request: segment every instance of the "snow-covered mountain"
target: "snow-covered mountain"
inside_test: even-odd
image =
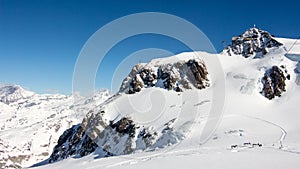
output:
[[[101,103],[109,97],[108,91],[99,92],[94,96],[78,103],[74,105],[74,101],[73,97],[59,94],[38,94],[24,89],[20,86],[16,85],[2,85],[0,88],[0,168],[12,167],[13,168],[19,168],[29,166],[37,162],[48,158],[53,148],[57,143],[59,137],[64,131],[72,126],[81,122],[86,112],[92,107]]]
[[[248,57],[252,57],[256,58],[261,57],[268,53],[270,50],[278,48],[283,45],[281,44],[283,43],[278,42],[270,33],[261,29],[255,28],[250,28],[242,34],[238,36],[232,37],[232,43],[228,47],[224,49],[223,53],[229,55],[229,56],[234,55],[241,55],[247,58]]]
[[[25,99],[29,98],[34,95],[34,93],[30,91],[25,90],[21,87],[16,85],[1,85],[0,88],[0,102],[7,104],[14,103],[12,102],[17,102],[18,100]]]
[[[241,35],[234,38],[232,44],[220,54],[213,54],[202,52],[191,52],[154,60],[149,63],[136,65],[123,83],[118,94],[103,103],[96,106],[87,114],[82,123],[67,130],[61,136],[49,159],[39,164],[41,168],[173,168],[296,168],[300,165],[300,124],[299,101],[300,97],[299,72],[299,58],[288,59],[290,48],[295,56],[300,54],[300,45],[295,39],[275,38],[265,31],[255,28],[251,28]],[[215,84],[209,77],[213,72],[206,68],[205,63],[202,58],[218,57],[222,64],[226,79],[226,87],[227,99],[222,121],[211,139],[203,146],[200,138],[203,130],[208,122],[208,118],[212,103]],[[198,84],[206,84],[204,88],[196,86]],[[165,72],[166,77],[162,76]]]
[[[64,132],[54,149],[48,162],[53,162],[73,156],[80,157],[90,154],[96,151],[100,157],[123,155],[139,151],[151,151],[174,144],[185,138],[189,123],[195,115],[192,115],[184,120],[176,118],[180,113],[181,109],[186,109],[192,114],[194,109],[190,104],[198,104],[199,100],[195,98],[193,101],[187,104],[182,103],[182,92],[195,90],[200,91],[210,86],[209,77],[206,66],[201,58],[196,58],[192,55],[183,54],[172,58],[158,59],[154,60],[147,64],[139,64],[134,67],[127,78],[123,82],[118,94],[95,108],[93,111],[89,112],[80,125],[76,125]],[[160,118],[153,123],[147,123],[156,116]],[[156,100],[149,105],[149,97],[155,97]],[[163,113],[168,111],[168,115]],[[155,114],[160,112],[163,114]],[[150,116],[154,115],[154,117],[146,117]]]
[[[17,85],[1,86],[0,93],[0,155],[1,168],[27,166],[39,161],[35,166],[42,168],[171,168],[275,168],[295,168],[300,165],[299,157],[300,151],[300,115],[299,111],[300,83],[300,43],[296,39],[276,38],[267,32],[257,28],[251,28],[242,34],[232,39],[232,43],[219,54],[212,54],[204,52],[187,52],[165,58],[155,59],[148,63],[137,64],[123,82],[118,93],[111,97],[107,92],[101,92],[90,98],[84,99],[74,105],[72,96],[57,95],[40,95],[23,89]],[[211,112],[217,81],[210,77],[214,72],[206,65],[205,60],[212,57],[217,57],[221,62],[226,79],[226,88],[227,98],[222,120],[212,137],[204,145],[200,138],[210,120],[210,114],[217,114],[221,112]]]

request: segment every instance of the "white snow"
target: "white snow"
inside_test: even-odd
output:
[[[284,44],[285,48],[285,49],[287,52],[286,57],[287,57],[295,61],[300,61],[300,41],[299,39],[295,39],[279,38],[274,38],[278,41]]]
[[[185,53],[162,59],[155,59],[145,65],[153,67],[156,65],[174,63],[180,60],[188,60],[195,57],[219,57],[226,76],[226,89],[227,97],[224,115],[221,122],[213,136],[203,145],[200,139],[202,130],[208,122],[208,117],[214,89],[214,85],[204,90],[187,90],[180,94],[155,87],[144,89],[140,92],[133,95],[120,94],[107,104],[103,104],[106,110],[105,119],[120,119],[120,112],[124,116],[129,116],[141,123],[145,121],[145,125],[154,126],[153,130],[162,127],[164,122],[177,117],[173,127],[179,133],[184,135],[184,140],[164,148],[159,145],[167,145],[164,139],[157,143],[155,151],[146,152],[138,151],[133,154],[97,159],[97,152],[82,158],[71,158],[51,164],[40,166],[40,168],[82,168],[86,169],[103,168],[130,168],[134,169],[149,168],[170,168],[174,169],[193,168],[209,168],[213,169],[228,168],[250,168],[294,169],[300,166],[300,110],[300,86],[295,83],[298,75],[294,72],[297,62],[285,58],[286,50],[293,40],[276,38],[286,46],[271,50],[263,57],[258,59],[246,58],[239,56],[228,56],[221,54],[210,54],[202,52]],[[260,78],[264,75],[265,71],[273,65],[284,65],[292,79],[287,81],[287,90],[281,97],[269,100],[260,94],[261,88]],[[300,53],[300,49],[293,47],[293,53]],[[140,112],[133,115],[132,112]],[[136,145],[141,148],[144,145]]]
[[[74,106],[74,100],[72,96],[68,96],[57,94],[35,94],[34,92],[28,91],[17,85],[6,85],[1,87],[0,88],[0,95],[1,99],[0,106],[0,164],[1,168],[10,165],[10,159],[17,158],[21,159],[23,155],[29,158],[20,162],[19,166],[26,167],[34,164],[49,157],[53,148],[57,143],[58,138],[65,130],[73,125],[80,123],[88,110],[97,104],[101,103],[109,97],[108,91],[98,93],[92,98],[85,99],[83,103],[79,103]],[[88,103],[84,103],[89,100],[93,100]]]

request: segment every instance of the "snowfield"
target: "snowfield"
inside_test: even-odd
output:
[[[300,54],[299,42],[294,39],[278,38],[272,38],[267,32],[252,28],[242,35],[235,38],[236,42],[228,47],[220,54],[212,54],[204,52],[187,52],[165,58],[152,60],[151,62],[137,65],[123,83],[120,92],[111,97],[105,92],[83,101],[75,105],[71,104],[70,97],[59,95],[38,95],[26,92],[26,95],[12,96],[13,101],[4,102],[8,99],[0,94],[0,118],[2,126],[0,132],[0,159],[5,160],[5,165],[13,167],[17,163],[8,158],[12,155],[30,155],[30,159],[21,165],[34,164],[31,168],[58,169],[65,168],[94,169],[99,168],[108,169],[151,169],[155,168],[170,169],[197,169],[201,168],[218,169],[228,168],[233,169],[251,169],[255,168],[292,169],[299,168],[300,164],[300,75],[298,54]],[[202,61],[215,56],[220,60],[226,81],[226,99],[223,113],[212,108],[214,96],[218,96],[217,90],[219,79],[213,76],[214,67],[207,66],[208,78],[203,78],[207,84],[205,88],[197,88],[189,76],[195,74],[194,70],[203,71],[199,65],[191,60]],[[213,119],[210,114],[220,115],[221,119],[208,141],[203,142],[203,133]],[[166,78],[161,78],[159,68],[166,69]],[[274,98],[267,98],[267,92],[275,93]],[[71,128],[62,135],[63,131],[81,122],[81,124]],[[57,123],[61,127],[55,131]],[[41,152],[45,155],[40,157]]]
[[[198,91],[195,89],[183,91],[180,95],[186,95],[191,97],[178,97],[175,92],[157,88],[149,88],[143,89],[140,93],[132,95],[123,95],[115,101],[116,104],[121,104],[121,110],[128,110],[122,99],[126,99],[126,97],[134,97],[137,99],[135,103],[139,103],[137,109],[148,111],[149,101],[142,101],[138,102],[138,98],[148,98],[142,95],[157,91],[163,92],[166,99],[165,108],[162,115],[154,122],[154,126],[160,126],[163,121],[179,116],[175,113],[182,109],[180,120],[184,122],[190,122],[185,132],[188,133],[179,143],[172,144],[165,148],[159,148],[152,151],[137,151],[132,154],[102,158],[97,150],[93,153],[84,157],[78,158],[70,158],[50,164],[38,166],[41,168],[83,168],[87,169],[102,168],[130,168],[135,169],[170,168],[175,169],[190,168],[209,168],[213,169],[228,168],[232,169],[249,168],[296,169],[300,164],[300,107],[299,103],[300,97],[300,87],[297,83],[297,79],[299,75],[295,70],[297,67],[297,61],[288,59],[285,54],[292,44],[296,44],[297,48],[293,48],[293,53],[300,53],[300,51],[295,40],[291,39],[275,38],[284,45],[278,47],[270,48],[264,56],[256,59],[243,57],[239,55],[228,56],[224,53],[218,54],[211,54],[203,52],[198,52],[196,56],[207,57],[218,57],[223,67],[226,78],[226,103],[222,120],[211,138],[203,145],[200,139],[203,128],[208,121],[208,113],[211,108],[212,93],[214,89],[214,85],[207,89]],[[275,65],[283,66],[290,78],[286,80],[286,92],[282,93],[281,97],[276,97],[271,100],[264,97],[261,93],[263,87],[261,80],[267,69]],[[184,53],[175,57],[178,58],[186,59],[195,54],[191,53]],[[172,63],[174,56],[163,60],[163,62]],[[196,107],[198,115],[189,115]],[[181,103],[185,103],[189,109],[183,109]],[[193,93],[198,93],[198,97],[192,97]],[[115,114],[107,114],[107,116],[118,116]],[[157,59],[149,63],[160,62]],[[183,126],[179,123],[176,123],[177,127]],[[124,114],[130,114],[131,110]],[[193,116],[193,120],[188,118]]]

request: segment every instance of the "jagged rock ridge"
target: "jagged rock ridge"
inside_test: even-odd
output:
[[[139,92],[142,88],[153,87],[160,87],[169,90],[174,90],[180,92],[186,89],[190,89],[194,87],[198,89],[203,89],[209,86],[208,72],[206,67],[203,61],[199,60],[190,59],[189,61],[182,60],[172,64],[168,64],[158,65],[151,67],[141,64],[136,65],[132,70],[127,78],[125,78],[120,88],[120,92],[124,92],[130,94],[134,94],[132,93]]]
[[[247,30],[247,31],[240,35],[235,37],[232,37],[232,40],[231,45],[224,49],[223,53],[229,55],[229,56],[234,55],[241,55],[245,57],[246,58],[253,56],[254,58],[258,58],[263,56],[264,55],[268,52],[270,48],[282,46],[282,43],[281,43],[274,39],[270,33],[266,31],[256,28],[251,28]]]
[[[64,159],[70,157],[82,157],[91,153],[96,152],[100,158],[111,156],[129,154],[137,150],[145,150],[150,148],[152,150],[158,147],[154,144],[169,136],[169,143],[174,143],[178,142],[178,138],[171,133],[172,129],[172,125],[176,119],[170,120],[160,132],[160,134],[156,131],[154,131],[150,128],[145,128],[142,126],[137,125],[130,119],[125,117],[115,122],[111,121],[107,125],[102,119],[103,112],[95,114],[89,114],[83,121],[80,125],[76,125],[69,129],[65,131],[63,135],[60,136],[58,143],[53,150],[53,152],[48,160],[50,163]]]

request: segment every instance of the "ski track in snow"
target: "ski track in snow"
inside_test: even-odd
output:
[[[296,151],[294,151],[286,149],[285,148],[283,144],[284,140],[285,139],[287,135],[287,131],[281,126],[273,122],[263,119],[260,118],[247,115],[234,114],[228,115],[227,115],[222,118],[234,117],[238,117],[238,116],[242,117],[246,117],[252,119],[258,120],[265,123],[272,125],[280,129],[282,133],[282,134],[279,140],[278,141],[280,146],[279,149],[271,147],[268,147],[276,150],[279,150],[285,152],[297,154],[300,154],[300,152]]]
[[[246,117],[252,119],[258,120],[265,123],[275,126],[275,127],[280,129],[282,133],[282,134],[279,140],[278,140],[280,147],[280,149],[283,148],[283,142],[287,134],[286,130],[281,126],[275,123],[271,122],[267,120],[252,116],[239,114],[230,114],[232,115],[227,115],[222,118],[234,117],[238,117],[238,116],[242,117]]]

